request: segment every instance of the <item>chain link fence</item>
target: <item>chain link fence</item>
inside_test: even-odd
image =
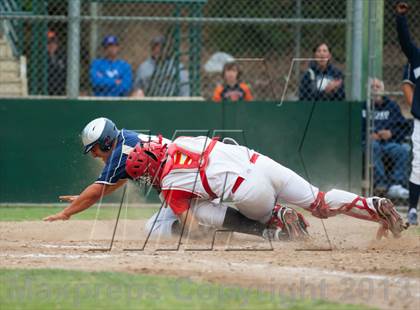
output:
[[[225,100],[320,100],[367,99],[368,106],[364,136],[365,156],[365,189],[371,192],[377,188],[388,193],[393,184],[405,187],[410,165],[410,113],[401,93],[403,66],[407,62],[398,45],[391,1],[335,0],[310,1],[302,0],[103,0],[94,1],[84,0],[61,1],[51,0],[1,0],[0,5],[0,97],[21,96],[66,96],[72,98],[80,96],[133,98],[174,97]],[[395,135],[407,151],[408,159],[396,161],[389,155],[379,156],[383,161],[383,169],[378,173],[378,163],[374,164],[377,127],[374,120],[384,116],[382,109],[374,103],[376,92],[371,92],[367,82],[368,77],[381,79],[385,85],[381,91],[397,104],[406,122],[397,126]],[[420,45],[420,1],[410,1],[409,21],[413,40]],[[325,57],[328,52],[332,58],[328,64],[333,66],[329,75],[319,78],[319,67],[323,66],[313,58]],[[355,56],[362,53],[360,76],[355,73]],[[354,84],[360,78],[362,96],[354,96]],[[362,19],[356,20],[357,4],[363,9]],[[378,177],[384,170],[387,181],[381,182]],[[370,14],[373,3],[377,6],[375,14]],[[354,34],[359,30],[361,36],[356,41]],[[394,165],[400,166],[397,174],[393,172]],[[224,66],[234,61],[236,65],[229,68]]]
[[[129,78],[115,77],[120,86],[114,91],[104,91],[102,95],[115,95],[127,97],[137,95],[140,88],[146,96],[200,96],[208,99],[212,98],[216,84],[224,82],[221,73],[224,63],[235,60],[239,66],[242,81],[247,83],[255,100],[279,100],[284,91],[284,99],[295,99],[305,97],[299,87],[312,58],[317,57],[313,50],[319,43],[327,43],[332,56],[331,64],[343,75],[343,81],[347,82],[351,73],[351,55],[349,33],[352,27],[353,0],[333,0],[315,1],[293,0],[260,0],[256,6],[253,0],[226,1],[222,0],[107,0],[91,1],[5,0],[0,3],[1,37],[1,59],[2,71],[9,71],[1,75],[2,95],[54,95],[65,96],[76,90],[76,96],[94,96],[102,91],[95,91],[95,80],[91,73],[95,60],[114,57],[128,65],[123,70],[117,65],[114,71],[122,70]],[[375,56],[382,59],[378,77],[383,79],[388,90],[399,91],[404,60],[398,44],[392,10],[392,1],[385,1],[381,18],[383,22],[382,53]],[[420,32],[413,30],[419,28],[420,3],[412,0],[410,18],[413,37],[419,42]],[[16,81],[21,76],[27,86],[19,93],[6,83]],[[117,39],[118,51],[110,51],[103,44],[106,36],[109,40]],[[348,85],[344,85],[346,98],[350,98]],[[367,71],[366,63],[362,70]],[[143,70],[138,70],[143,63]]]
[[[368,193],[391,198],[399,204],[406,205],[409,194],[408,187],[408,181],[411,170],[412,148],[411,138],[413,126],[413,121],[406,93],[414,90],[410,74],[410,68],[407,64],[407,60],[399,46],[392,6],[394,2],[386,0],[384,7],[382,66],[371,72],[367,86],[367,100],[363,110],[363,129],[365,190]],[[419,19],[420,15],[420,1],[410,1],[410,11],[408,17],[411,35],[414,42],[420,45]],[[381,55],[374,54],[370,62],[374,63]],[[403,92],[403,88],[410,89]]]
[[[292,58],[313,57],[312,48],[321,41],[328,42],[333,52],[334,62],[344,73],[346,53],[346,12],[347,4],[345,0],[308,1],[298,0],[259,0],[258,5],[252,0],[229,1],[213,0],[118,0],[82,1],[75,17],[71,6],[80,1],[6,0],[0,5],[3,34],[2,43],[9,48],[5,53],[14,57],[16,64],[21,56],[26,60],[26,75],[27,91],[20,94],[65,96],[76,90],[78,96],[137,96],[158,97],[175,96],[212,98],[217,84],[224,82],[221,73],[224,63],[235,60],[239,66],[241,80],[249,86],[253,98],[259,100],[274,100],[283,92],[288,76]],[[102,87],[91,73],[96,60],[111,57],[124,61],[112,67],[115,73],[122,73],[115,80],[118,85],[111,85],[112,81],[104,81]],[[295,64],[288,88],[288,98],[297,99],[300,74],[309,64],[304,61]],[[118,52],[104,46],[104,38],[118,40]],[[69,58],[80,66],[68,66]],[[11,88],[3,95],[16,95]],[[9,62],[9,68],[16,67]]]
[[[403,114],[404,103],[398,103],[402,98],[399,92],[390,91],[385,89],[385,85],[383,81],[377,78],[372,78],[369,80],[370,88],[368,94],[368,99],[364,106],[362,113],[363,119],[363,133],[362,137],[364,146],[365,158],[365,168],[366,192],[379,196],[386,196],[400,203],[405,204],[409,196],[408,185],[408,180],[410,172],[411,152],[412,143],[410,138],[412,133],[413,126],[413,122],[411,118],[406,118]]]

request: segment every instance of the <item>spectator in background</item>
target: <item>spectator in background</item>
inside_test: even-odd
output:
[[[48,70],[48,95],[52,95],[61,96],[65,95],[66,89],[66,59],[64,51],[60,47],[58,38],[56,32],[52,31],[48,31],[47,34]]]
[[[241,71],[238,64],[234,62],[229,62],[224,65],[222,73],[223,80],[223,84],[217,85],[214,91],[212,100],[216,102],[227,101],[249,101],[254,100],[250,89],[248,85],[241,81]]]
[[[371,84],[374,104],[373,111],[373,126],[371,136],[373,153],[374,171],[375,190],[378,194],[387,192],[389,197],[407,199],[408,197],[408,191],[404,186],[407,182],[407,167],[409,159],[409,147],[402,141],[409,135],[410,129],[408,123],[401,113],[400,109],[397,103],[382,95],[384,91],[384,85],[382,81],[378,79],[372,79]],[[363,122],[364,134],[366,131],[366,104],[363,113]]]
[[[119,51],[119,45],[118,38],[111,35],[109,35],[104,37],[102,44],[104,50],[105,58],[95,59],[91,65],[90,70],[90,77],[93,90],[95,96],[108,96],[112,97],[127,96],[130,92],[132,88],[132,70],[130,64],[123,60],[117,58]]]
[[[188,72],[182,63],[179,63],[178,71],[175,65],[175,59],[170,55],[165,55],[166,38],[162,36],[155,36],[150,43],[151,54],[144,62],[140,64],[137,70],[135,79],[133,96],[137,97],[152,96],[175,96],[186,97],[190,96],[190,92]]]
[[[310,62],[309,67],[305,73],[300,83],[299,90],[299,99],[309,101],[339,101],[345,99],[344,80],[342,72],[331,64],[332,55],[329,46],[325,43],[319,43],[313,50],[315,60]]]

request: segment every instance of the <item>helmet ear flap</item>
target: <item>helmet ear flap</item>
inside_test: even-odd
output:
[[[94,145],[99,144],[99,150],[106,152],[112,149],[114,141],[118,138],[119,132],[117,128],[113,122],[107,118],[101,117],[94,120],[87,124],[83,130],[81,136],[84,148],[84,153],[87,154],[91,150]]]
[[[100,149],[105,152],[110,150],[111,146],[111,140],[110,136],[105,136],[107,137],[104,137],[103,143],[100,143]]]

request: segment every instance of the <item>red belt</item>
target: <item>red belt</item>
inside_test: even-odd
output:
[[[245,179],[243,177],[239,176],[238,177],[235,182],[232,189],[232,193],[235,193],[239,187]],[[250,163],[255,164],[259,156],[259,154],[258,153],[254,153],[251,157],[250,159]]]
[[[217,196],[212,190],[209,185],[207,177],[204,170],[200,170],[200,175],[202,184],[204,189],[212,200],[217,198]]]
[[[207,161],[206,162],[204,166],[200,166],[199,169],[200,176],[203,187],[211,199],[214,199],[218,196],[214,193],[209,185],[207,177],[205,171],[205,169],[207,165],[209,156],[217,142],[218,138],[213,138],[212,140],[204,152],[202,158]]]

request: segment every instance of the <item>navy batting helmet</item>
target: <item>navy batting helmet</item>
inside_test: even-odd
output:
[[[85,126],[83,130],[81,135],[84,148],[84,154],[86,154],[92,149],[94,145],[99,144],[99,148],[103,151],[109,151],[112,147],[115,140],[118,136],[119,132],[115,124],[110,120],[106,118],[102,117],[93,120]]]

